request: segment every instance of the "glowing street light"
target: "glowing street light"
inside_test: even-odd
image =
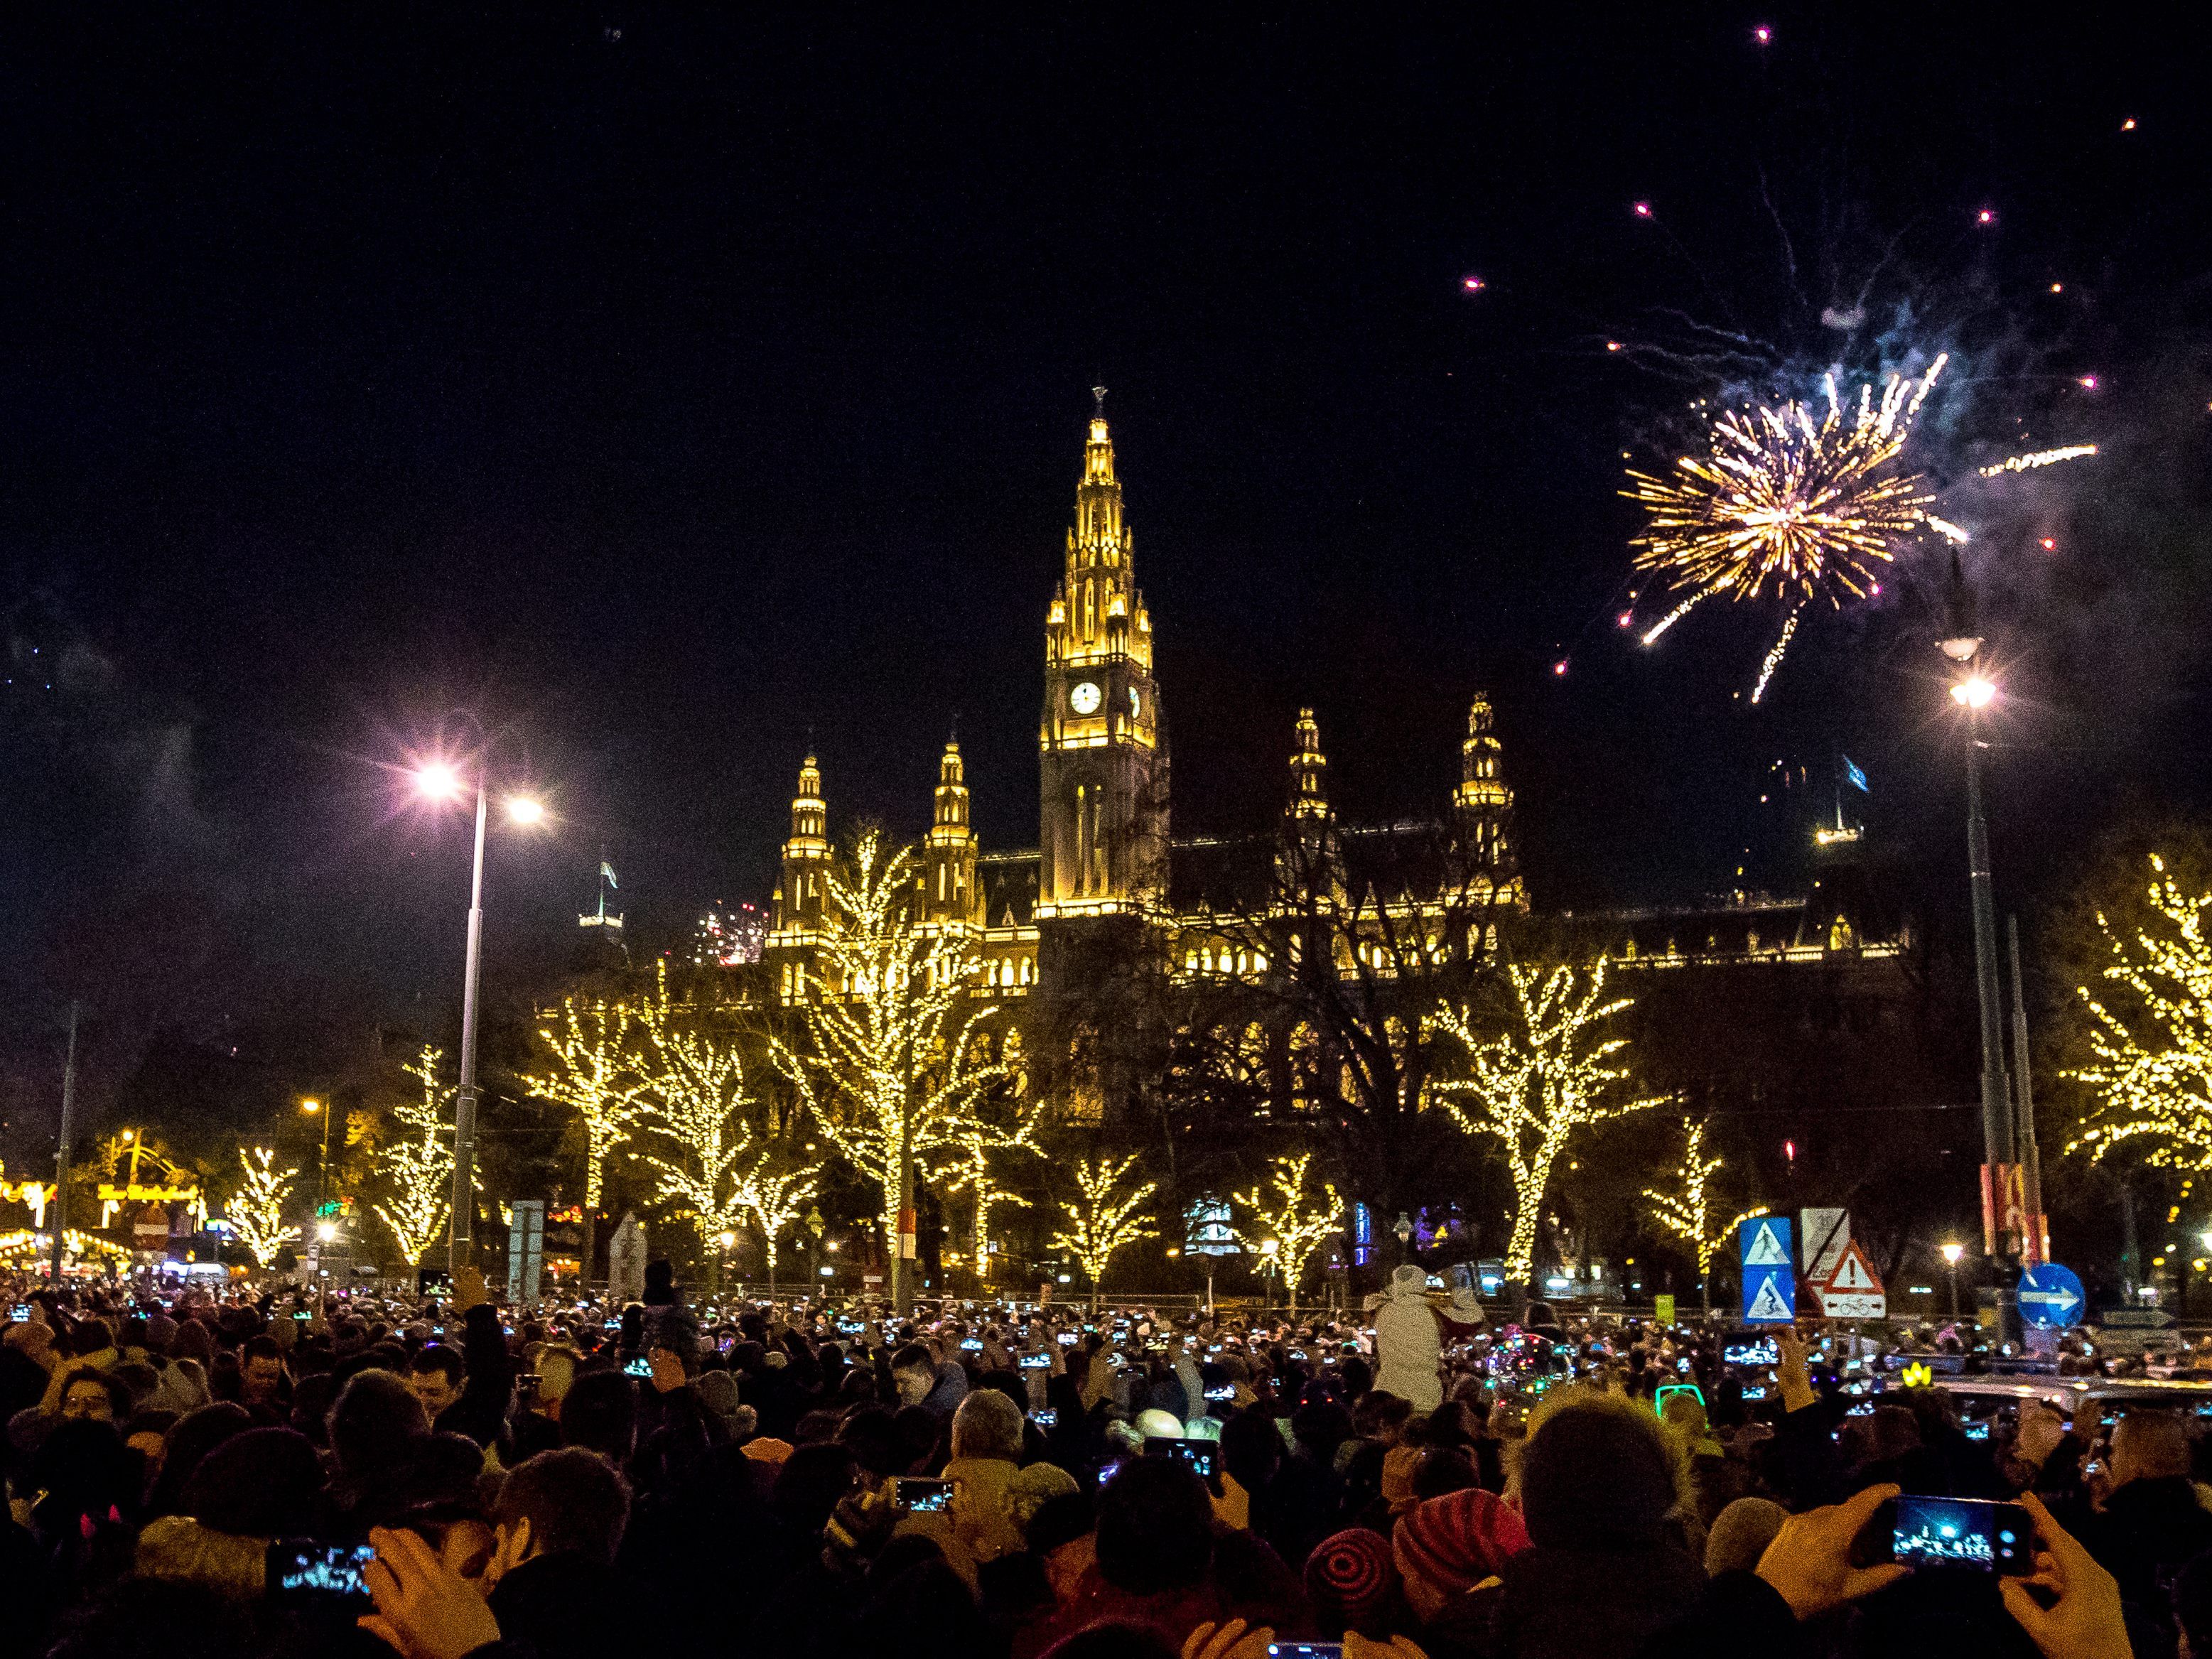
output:
[[[1948,599],[1949,629],[1938,647],[1960,671],[1951,694],[1966,714],[1967,831],[1970,894],[1982,1053],[1981,1093],[1984,1140],[1984,1167],[1982,1174],[1985,1249],[1996,1265],[1997,1343],[2018,1345],[2022,1339],[2014,1283],[2018,1247],[2008,1226],[2017,1142],[2006,1073],[1996,953],[1990,851],[1982,787],[1982,715],[1995,698],[1996,687],[1978,669],[1982,639],[1974,630],[1972,599],[1954,548],[1952,556]],[[2039,1209],[2039,1194],[2022,1194],[2027,1201]]]
[[[467,925],[460,1072],[455,1098],[454,1162],[449,1212],[448,1270],[458,1271],[471,1255],[473,1213],[473,1139],[477,1092],[476,1080],[477,1020],[482,932],[482,897],[489,785],[480,761],[474,777],[475,822],[470,908]],[[419,792],[436,800],[464,799],[466,787],[458,769],[444,760],[433,760],[416,767],[413,775]],[[545,817],[544,805],[531,796],[513,796],[505,802],[509,819],[521,828],[538,825]]]
[[[323,1131],[320,1164],[319,1169],[317,1212],[319,1214],[327,1200],[327,1180],[329,1165],[331,1124],[334,1113],[325,1108],[324,1103],[313,1098],[304,1098],[301,1103],[301,1113],[310,1116],[320,1112],[323,1119]]]
[[[1965,1247],[1958,1242],[1949,1242],[1941,1246],[1941,1252],[1949,1271],[1951,1289],[1951,1314],[1954,1323],[1960,1316],[1958,1279],[1958,1268],[1965,1252]]]

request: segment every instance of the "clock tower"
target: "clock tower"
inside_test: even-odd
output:
[[[1166,744],[1152,670],[1152,636],[1142,594],[1134,583],[1129,532],[1098,386],[1062,578],[1054,592],[1047,622],[1045,692],[1041,726],[1042,840],[1037,918],[1091,916],[1143,911],[1164,897],[1168,828]]]

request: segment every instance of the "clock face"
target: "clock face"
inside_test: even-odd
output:
[[[1076,684],[1070,694],[1071,706],[1077,714],[1086,715],[1097,712],[1102,699],[1101,689],[1094,682],[1086,681]]]

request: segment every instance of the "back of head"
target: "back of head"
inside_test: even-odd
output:
[[[968,1393],[954,1413],[951,1431],[952,1455],[957,1458],[997,1459],[1018,1462],[1023,1450],[1024,1419],[1022,1411],[1006,1395],[995,1389],[981,1389]]]
[[[564,1400],[579,1372],[582,1357],[574,1346],[564,1343],[550,1344],[539,1353],[538,1364],[538,1394],[541,1401],[550,1401]]]
[[[229,1437],[204,1457],[182,1492],[182,1510],[209,1528],[240,1536],[276,1539],[304,1535],[311,1529],[322,1481],[321,1462],[313,1445],[305,1437],[284,1428],[258,1428]]]
[[[626,1483],[605,1459],[579,1446],[538,1453],[510,1471],[501,1484],[494,1512],[495,1521],[509,1528],[526,1518],[530,1523],[533,1547],[543,1553],[573,1553],[609,1566],[613,1563],[629,1519],[630,1495]]]
[[[897,1460],[896,1431],[892,1415],[879,1407],[871,1406],[856,1409],[844,1420],[836,1437],[850,1449],[860,1467],[877,1480],[884,1479],[899,1472],[903,1466]]]
[[[586,1449],[620,1465],[627,1462],[635,1447],[637,1405],[635,1389],[631,1379],[620,1371],[610,1370],[582,1372],[575,1378],[562,1402],[560,1425],[563,1445]]]
[[[2136,1410],[2126,1413],[2114,1430],[2112,1450],[2112,1474],[2117,1486],[2132,1480],[2187,1477],[2191,1471],[2188,1429],[2179,1413],[2163,1410]]]
[[[1211,1565],[1212,1546],[1212,1510],[1205,1484],[1187,1463],[1164,1458],[1133,1458],[1125,1461],[1097,1495],[1096,1540],[1098,1570],[1109,1584],[1133,1594],[1144,1595],[1192,1586],[1204,1580]]]
[[[200,1462],[223,1443],[253,1428],[252,1415],[236,1402],[216,1402],[188,1413],[170,1432],[152,1506],[161,1513],[182,1513],[182,1495]]]
[[[830,1442],[795,1448],[783,1462],[771,1492],[771,1504],[777,1513],[799,1536],[814,1536],[826,1525],[836,1504],[853,1490],[856,1467],[848,1449]]]
[[[372,1369],[357,1374],[339,1391],[328,1419],[329,1443],[342,1475],[355,1481],[368,1478],[403,1461],[412,1441],[427,1436],[431,1431],[422,1404],[404,1381],[392,1372]]]
[[[1729,1571],[1753,1570],[1789,1515],[1780,1504],[1765,1498],[1747,1496],[1733,1500],[1717,1516],[1709,1533],[1705,1554],[1705,1566],[1709,1577]]]
[[[1661,1539],[1668,1513],[1687,1493],[1686,1464],[1680,1448],[1654,1416],[1624,1396],[1577,1389],[1552,1395],[1532,1425],[1519,1461],[1523,1515],[1532,1542],[1548,1548],[1624,1549],[1649,1545]]]
[[[1220,1433],[1221,1457],[1229,1473],[1249,1491],[1257,1492],[1273,1478],[1285,1449],[1273,1420],[1255,1411],[1241,1412],[1224,1425]]]

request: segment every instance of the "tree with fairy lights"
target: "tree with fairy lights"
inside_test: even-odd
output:
[[[2153,854],[2148,917],[2129,939],[2100,911],[2095,918],[2111,957],[2100,975],[2125,994],[2098,998],[2086,984],[2076,990],[2094,1020],[2086,1032],[2091,1062],[2067,1069],[2063,1075],[2090,1085],[2097,1096],[2066,1151],[2087,1150],[2094,1163],[2131,1139],[2151,1143],[2143,1161],[2152,1166],[2197,1172],[2212,1170],[2212,945],[2205,937],[2204,922],[2212,892],[2190,898],[2168,872],[2164,857]]]
[[[1068,1229],[1051,1237],[1048,1248],[1070,1251],[1082,1267],[1091,1284],[1093,1312],[1099,1307],[1103,1274],[1114,1255],[1127,1246],[1158,1235],[1139,1215],[1140,1208],[1158,1188],[1150,1181],[1125,1190],[1118,1190],[1139,1160],[1133,1153],[1117,1164],[1103,1157],[1096,1161],[1079,1158],[1074,1167],[1077,1197],[1067,1205]]]
[[[1632,998],[1602,1000],[1608,963],[1601,957],[1586,975],[1564,964],[1549,971],[1512,964],[1507,975],[1513,997],[1501,1030],[1492,1036],[1479,1034],[1466,1006],[1446,1003],[1431,1018],[1436,1027],[1455,1038],[1468,1056],[1468,1075],[1437,1085],[1437,1100],[1467,1133],[1501,1141],[1516,1192],[1516,1214],[1505,1260],[1508,1279],[1525,1285],[1532,1275],[1538,1225],[1555,1164],[1576,1131],[1662,1104],[1662,1097],[1609,1101],[1606,1097],[1630,1075],[1626,1067],[1608,1063],[1628,1042],[1625,1036],[1595,1040],[1595,1029],[1632,1005]]]
[[[933,1178],[956,1164],[1022,1141],[1029,1129],[1018,1103],[994,1115],[994,1086],[1012,1073],[1008,1064],[986,1059],[978,1027],[994,1011],[973,1004],[966,991],[978,967],[957,937],[912,927],[916,890],[910,851],[887,854],[878,833],[861,835],[843,869],[830,871],[815,960],[802,976],[804,1039],[799,1045],[772,1042],[773,1060],[841,1152],[877,1189],[892,1265],[892,1298],[902,1311],[912,1302],[912,1264],[902,1248],[900,1218],[915,1211],[917,1178]]]
[[[1643,1195],[1652,1202],[1654,1218],[1663,1231],[1684,1239],[1694,1250],[1704,1307],[1709,1311],[1711,1306],[1710,1273],[1712,1259],[1734,1235],[1741,1221],[1767,1213],[1766,1206],[1758,1206],[1738,1215],[1715,1232],[1708,1232],[1713,1194],[1712,1178],[1724,1165],[1720,1155],[1704,1156],[1705,1122],[1693,1121],[1686,1125],[1686,1147],[1683,1163],[1674,1173],[1678,1185],[1671,1191],[1645,1188]]]
[[[646,1036],[642,1064],[649,1103],[644,1121],[660,1139],[643,1158],[658,1178],[657,1197],[678,1204],[700,1227],[704,1250],[719,1281],[719,1235],[737,1229],[748,1212],[747,1172],[754,1160],[751,1116],[759,1097],[747,1083],[736,1036],[713,1031],[697,1011],[671,999],[665,961],[660,968],[655,997],[641,1004],[635,1016]]]
[[[606,1162],[623,1144],[645,1112],[649,1086],[629,1048],[632,1009],[621,1000],[564,999],[559,1025],[541,1028],[538,1036],[551,1055],[554,1068],[544,1075],[525,1076],[521,1080],[534,1094],[573,1110],[585,1137],[585,1167],[583,1261],[590,1262],[595,1247],[596,1212],[602,1196]]]
[[[229,1200],[226,1213],[234,1236],[252,1256],[258,1267],[270,1268],[283,1249],[300,1237],[299,1228],[286,1225],[283,1217],[298,1169],[275,1171],[271,1149],[257,1147],[250,1152],[241,1147],[240,1155],[244,1176]]]
[[[1290,1314],[1295,1319],[1297,1291],[1306,1267],[1321,1245],[1340,1231],[1344,1203],[1334,1184],[1323,1182],[1319,1194],[1308,1192],[1308,1177],[1314,1155],[1310,1152],[1293,1158],[1283,1155],[1273,1160],[1269,1179],[1273,1196],[1263,1200],[1260,1188],[1236,1196],[1236,1201],[1255,1212],[1263,1231],[1256,1247],[1261,1254],[1273,1255],[1284,1277]],[[1249,1248],[1254,1240],[1239,1234]]]
[[[803,1215],[817,1194],[821,1165],[817,1162],[799,1168],[770,1174],[763,1164],[746,1176],[741,1188],[742,1202],[763,1235],[769,1297],[775,1296],[779,1241],[782,1234]]]
[[[407,1266],[414,1267],[443,1231],[448,1208],[454,1158],[449,1109],[456,1091],[440,1083],[438,1070],[442,1051],[426,1044],[413,1064],[402,1068],[422,1085],[420,1099],[404,1098],[392,1109],[403,1132],[378,1152],[375,1169],[390,1193],[387,1200],[373,1206],[374,1212],[392,1233]]]

